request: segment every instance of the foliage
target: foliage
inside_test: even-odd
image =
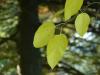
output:
[[[90,19],[89,15],[85,13],[82,13],[78,15],[75,21],[75,25],[76,31],[80,34],[78,35],[82,36],[87,32],[90,21]]]
[[[40,48],[48,44],[48,41],[54,36],[55,30],[55,24],[54,26],[53,22],[44,22],[38,29],[35,34],[33,43],[36,48]]]
[[[82,5],[84,0],[66,0],[64,12],[64,15],[65,21],[71,18],[71,16],[75,15],[76,14],[77,14],[80,9]],[[78,3],[77,4],[77,2],[78,2]]]
[[[18,2],[15,0],[16,1],[12,0],[0,0],[0,75],[17,75],[16,69],[16,65],[19,63],[19,57],[17,53],[17,50],[16,43],[13,38],[15,37],[12,35],[15,35],[17,31],[17,27],[16,27],[18,23],[18,13],[19,11]]]
[[[50,39],[48,44],[47,47],[47,59],[48,63],[51,67],[53,69],[56,65],[57,63],[58,65],[59,59],[60,61],[66,49],[66,47],[68,44],[68,40],[64,34],[59,34],[61,35],[56,35],[51,39]],[[55,55],[55,53],[56,53],[56,54]]]
[[[85,75],[99,75],[100,73],[100,36],[99,37],[100,29],[100,7],[99,9],[100,5],[96,3],[98,3],[99,2],[95,2],[95,4],[91,3],[84,5],[83,6],[79,12],[84,12],[84,11],[90,15],[91,17],[91,22],[89,26],[88,30],[83,36],[83,38],[79,36],[79,35],[75,30],[74,24],[75,20],[75,18],[77,14],[75,14],[66,22],[65,23],[62,16],[64,11],[63,9],[64,5],[64,4],[61,3],[62,0],[55,0],[56,2],[60,1],[61,4],[57,4],[57,8],[52,8],[52,10],[48,9],[50,10],[42,16],[43,20],[41,20],[45,22],[48,18],[50,20],[52,16],[55,16],[52,21],[55,23],[56,29],[55,33],[57,34],[61,33],[65,34],[68,40],[69,40],[69,44],[66,49],[66,50],[62,59],[58,64],[53,71],[56,73],[53,74],[62,75],[66,74],[69,75],[79,75],[72,72],[78,72],[78,73],[80,72],[84,74]],[[18,63],[19,65],[19,55],[17,54],[16,41],[19,39],[14,37],[16,36],[11,36],[17,32],[17,25],[18,21],[19,9],[18,2],[15,0],[5,0],[5,2],[3,3],[0,2],[0,75],[17,75],[17,71],[16,67]],[[45,49],[42,50],[42,48],[39,50],[43,51],[42,57],[44,57],[46,54]],[[84,2],[87,1],[91,2],[91,0],[84,0]],[[52,4],[53,5],[50,5],[55,7],[56,3]],[[45,5],[49,7],[51,6],[49,5]],[[55,13],[58,10],[58,14]],[[40,12],[39,15],[42,15]],[[57,69],[56,72],[55,71],[55,69]],[[54,13],[56,14],[57,15],[54,15]],[[50,72],[51,70],[47,71]],[[92,4],[91,5],[91,6],[88,5]],[[98,7],[95,6],[98,5]],[[47,65],[46,68],[48,68]],[[58,16],[59,13],[60,15]],[[57,51],[55,54],[56,55]],[[44,65],[43,68],[45,67]],[[49,1],[51,0],[47,0]],[[60,13],[59,12],[60,9]],[[45,15],[46,17],[44,17]],[[65,50],[64,48],[63,50]],[[44,19],[45,18],[45,21]]]
[[[40,48],[44,46],[48,43],[47,48],[47,59],[48,63],[51,67],[53,69],[58,62],[59,62],[62,57],[63,52],[67,49],[66,48],[62,48],[65,44],[67,48],[67,44],[66,40],[68,39],[64,40],[66,41],[62,43],[61,41],[57,42],[57,40],[57,38],[58,38],[58,39],[63,41],[63,39],[59,39],[59,37],[58,37],[57,36],[55,40],[55,37],[52,36],[52,34],[54,35],[55,30],[53,26],[55,25],[51,23],[53,22],[44,22],[44,24],[40,26],[36,33],[35,34],[34,41],[33,41],[34,43],[35,41],[34,46],[37,48],[41,47]],[[78,1],[78,5],[76,1],[70,0],[66,0],[65,6],[64,10],[65,8],[64,15],[65,21],[71,18],[71,16],[75,15],[80,9],[83,3],[83,0],[76,0]],[[76,29],[79,34],[79,35],[83,36],[87,31],[90,21],[90,19],[89,15],[85,13],[82,13],[78,15],[75,21],[75,25]],[[49,45],[48,41],[56,42],[58,43],[58,46],[60,46],[62,46],[60,47],[56,48],[57,46],[56,47],[57,43],[55,46],[55,43],[53,44],[49,43],[51,44]],[[55,53],[54,55],[55,51],[57,51],[57,48],[58,50],[59,53],[55,55]],[[56,16],[61,14],[57,12],[57,15]],[[54,38],[53,41],[50,39]],[[51,36],[50,34],[51,32]],[[52,58],[52,62],[51,60]],[[61,30],[60,31],[61,33]]]

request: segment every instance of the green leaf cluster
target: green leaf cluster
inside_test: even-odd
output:
[[[72,16],[77,14],[81,8],[83,4],[83,1],[85,0],[66,0],[64,11],[64,17],[65,21],[69,20]],[[75,26],[76,30],[80,36],[82,36],[87,32],[90,21],[90,18],[88,14],[86,13],[80,13],[76,18],[75,22]]]
[[[36,48],[40,48],[46,46],[47,46],[47,53],[46,51],[47,55],[47,59],[48,63],[51,67],[52,69],[56,66],[63,56],[64,52],[65,51],[68,44],[68,41],[65,35],[63,34],[55,35],[55,24],[52,22],[44,22],[38,29],[35,34],[33,43]],[[55,54],[56,53],[58,54]]]
[[[47,52],[46,50],[47,60],[48,64],[50,65],[52,69],[56,66],[63,56],[67,46],[68,46],[68,40],[64,34],[60,34],[56,35],[55,32],[56,28],[55,24],[51,21],[52,22],[44,22],[37,30],[35,34],[33,43],[36,48],[40,48],[46,46],[47,46]],[[74,15],[76,15],[81,8],[84,0],[66,0],[64,11],[64,15],[65,21],[67,21]],[[86,13],[80,13],[76,18],[75,23],[75,25],[76,31],[80,34],[78,35],[82,36],[87,32],[90,21],[90,18],[88,14]]]

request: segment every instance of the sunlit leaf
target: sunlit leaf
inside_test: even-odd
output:
[[[68,40],[64,34],[59,34],[61,35],[55,35],[49,42],[47,46],[47,59],[48,63],[52,69],[56,66],[63,56],[65,51],[68,44]]]
[[[80,9],[82,5],[84,0],[66,0],[64,12],[64,15],[65,21],[71,18],[71,16],[75,15]]]
[[[82,36],[87,32],[90,21],[90,18],[88,14],[86,13],[82,13],[78,15],[75,21],[75,25],[76,31],[80,34],[78,35]]]
[[[50,22],[44,22],[38,29],[35,34],[33,43],[36,48],[39,48],[44,46],[47,45],[47,44],[50,38],[51,39],[54,35],[55,31],[55,27],[54,23]]]

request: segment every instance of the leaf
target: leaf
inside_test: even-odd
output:
[[[68,44],[68,40],[64,34],[59,34],[61,35],[55,35],[49,42],[47,46],[47,61],[49,65],[50,65],[52,69],[56,66],[63,56],[65,51]]]
[[[71,16],[75,15],[80,9],[82,5],[84,0],[66,0],[64,12],[64,15],[65,21],[71,18]]]
[[[82,13],[78,15],[75,21],[75,25],[76,31],[80,34],[78,35],[82,36],[87,32],[90,21],[90,18],[88,14],[86,13]]]
[[[47,45],[47,44],[49,40],[50,39],[54,36],[55,30],[55,24],[52,22],[44,22],[38,29],[35,34],[33,43],[34,45],[34,47],[39,48],[43,47],[43,46]]]

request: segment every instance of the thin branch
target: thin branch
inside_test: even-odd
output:
[[[95,4],[100,4],[100,2],[91,2],[93,3],[89,3],[85,8],[87,8],[92,5]]]
[[[84,74],[70,65],[66,62],[65,61],[61,61],[62,67],[59,68],[63,68],[65,72],[66,72],[76,75],[84,75]]]
[[[60,70],[58,69],[63,69],[64,72],[73,74],[74,75],[85,75],[82,73],[81,72],[70,65],[65,61],[62,61],[59,63],[63,65],[61,66],[57,66],[52,70],[48,64],[46,63],[48,62],[44,62],[43,65],[43,67],[49,70],[49,71],[58,72]]]

